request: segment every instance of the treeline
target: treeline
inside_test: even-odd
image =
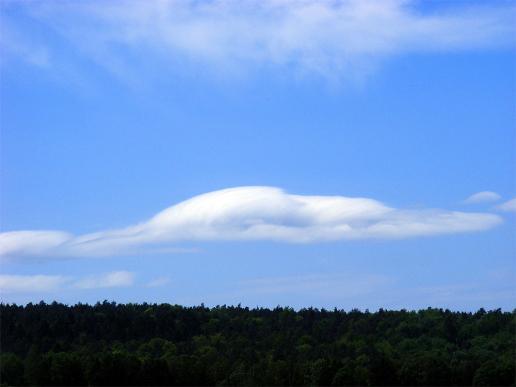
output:
[[[366,312],[316,309],[311,308],[298,311],[289,308],[255,309],[228,306],[206,307],[187,307],[165,304],[120,304],[105,302],[94,305],[30,304],[23,306],[1,304],[1,385],[335,385],[515,385],[515,357],[516,311],[510,312],[480,310],[474,313],[465,313],[439,309]]]

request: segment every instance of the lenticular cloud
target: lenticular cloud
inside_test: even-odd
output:
[[[10,258],[23,256],[44,257],[67,257],[110,256],[145,251],[161,246],[168,246],[182,242],[223,240],[227,241],[268,240],[296,243],[302,243],[373,238],[403,238],[488,230],[502,221],[498,215],[483,213],[473,213],[439,210],[403,210],[389,207],[374,199],[337,196],[310,196],[289,194],[281,189],[273,187],[237,187],[203,194],[167,208],[147,221],[121,229],[109,230],[77,236],[61,231],[14,231],[0,234],[0,256]]]

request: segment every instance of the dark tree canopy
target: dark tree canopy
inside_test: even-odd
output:
[[[80,304],[69,306],[57,303],[48,304],[42,303],[23,306],[0,304],[1,336],[0,381],[3,386],[18,385],[310,385],[515,385],[516,311],[510,312],[478,310],[475,314],[438,309],[369,312],[315,309],[311,308],[298,311],[289,308],[251,309],[238,306],[192,307],[164,304],[119,304],[106,302],[89,305]]]

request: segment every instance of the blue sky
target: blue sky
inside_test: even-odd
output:
[[[0,289],[3,302],[60,301],[68,303],[104,300],[193,304],[281,305],[372,309],[442,307],[466,310],[480,308],[516,308],[515,178],[516,174],[514,9],[513,2],[387,2],[251,1],[246,3],[216,0],[209,2],[3,2],[1,6],[1,123]]]

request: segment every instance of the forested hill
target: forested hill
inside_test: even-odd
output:
[[[216,385],[515,385],[515,352],[516,312],[488,311],[480,310],[474,313],[453,312],[439,309],[370,312],[308,309],[297,311],[288,308],[260,309],[221,306],[213,308],[180,306],[165,304],[120,304],[104,302],[95,305],[29,304],[25,306],[1,304],[1,385]]]

